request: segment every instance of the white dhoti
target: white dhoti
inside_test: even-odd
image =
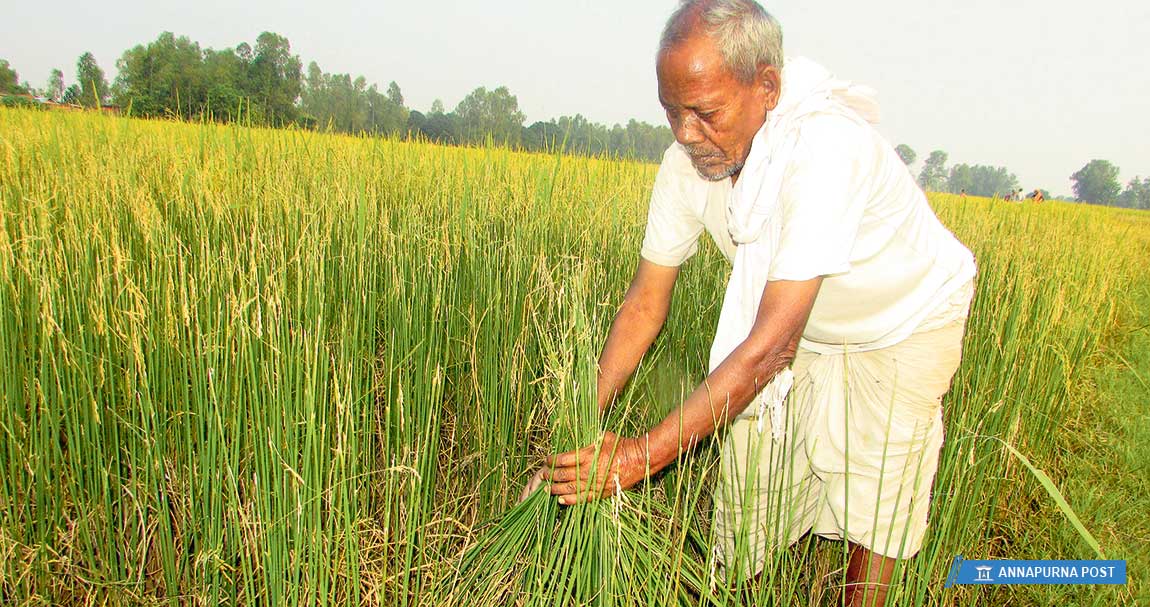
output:
[[[793,364],[794,386],[785,404],[785,428],[779,440],[772,440],[772,421],[755,416],[736,418],[724,438],[720,475],[715,491],[714,530],[718,554],[730,573],[757,574],[771,550],[789,545],[808,531],[827,538],[848,540],[886,557],[907,558],[919,552],[927,526],[930,496],[944,434],[941,401],[960,362],[966,314],[936,329],[920,332],[886,349],[840,354],[821,354],[800,348]]]

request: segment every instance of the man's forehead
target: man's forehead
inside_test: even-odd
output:
[[[696,40],[685,40],[660,52],[657,59],[657,74],[661,98],[689,92],[692,97],[708,96],[721,93],[720,89],[728,85],[731,78],[729,71],[715,45],[703,36]]]
[[[712,74],[724,71],[726,67],[721,52],[709,35],[699,34],[678,41],[668,47],[661,50],[657,56],[657,65],[660,70],[667,69],[694,75]]]

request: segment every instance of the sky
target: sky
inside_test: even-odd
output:
[[[932,149],[947,151],[950,163],[1005,165],[1027,190],[1040,186],[1057,195],[1071,193],[1070,175],[1093,158],[1107,159],[1119,167],[1122,183],[1136,176],[1150,176],[1150,44],[1150,3],[1130,0],[1059,1],[969,0],[959,3],[930,0],[892,0],[880,2],[760,1],[783,24],[785,53],[813,58],[838,76],[877,88],[883,116],[879,129],[893,144],[906,143],[918,153],[917,169]],[[176,2],[132,0],[21,2],[5,0],[0,15],[0,56],[34,86],[43,87],[52,68],[61,68],[70,83],[78,55],[90,50],[112,80],[116,61],[125,49],[154,40],[163,30],[186,36],[206,47],[222,48],[253,41],[264,30],[286,36],[305,65],[315,60],[324,71],[363,75],[383,88],[394,79],[400,86],[409,107],[425,111],[438,98],[450,110],[473,88],[506,85],[516,96],[528,122],[578,113],[608,125],[634,118],[656,124],[666,124],[655,93],[654,54],[661,28],[675,0],[547,0],[315,2],[261,0]]]

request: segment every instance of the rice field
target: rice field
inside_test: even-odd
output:
[[[654,165],[252,128],[0,109],[0,603],[7,605],[497,605],[836,604],[845,564],[841,544],[810,538],[772,557],[760,581],[731,589],[716,573],[710,550],[710,493],[718,451],[712,441],[625,497],[562,510],[540,494],[509,513],[540,457],[581,443],[604,428],[632,434],[661,417],[701,380],[729,267],[708,241],[681,274],[669,323],[610,416],[602,421],[585,406],[599,347],[636,265]],[[977,254],[980,272],[960,370],[944,405],[947,431],[926,543],[919,556],[900,565],[890,605],[1135,604],[1146,596],[1146,545],[1109,527],[1079,530],[1010,447],[1061,484],[1071,459],[1060,438],[1080,431],[1099,395],[1093,378],[1126,334],[1131,295],[1150,282],[1150,217],[1070,204],[1014,205],[932,194],[939,217]],[[1127,587],[942,587],[954,555],[970,558],[1101,558],[1132,558]]]

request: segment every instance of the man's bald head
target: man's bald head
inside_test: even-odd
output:
[[[771,66],[781,69],[783,60],[782,31],[778,22],[757,3],[752,0],[683,0],[678,8],[669,18],[660,40],[659,50],[660,54],[694,36],[703,35],[710,37],[718,47],[726,65],[740,82],[748,83],[754,80],[760,67]]]

